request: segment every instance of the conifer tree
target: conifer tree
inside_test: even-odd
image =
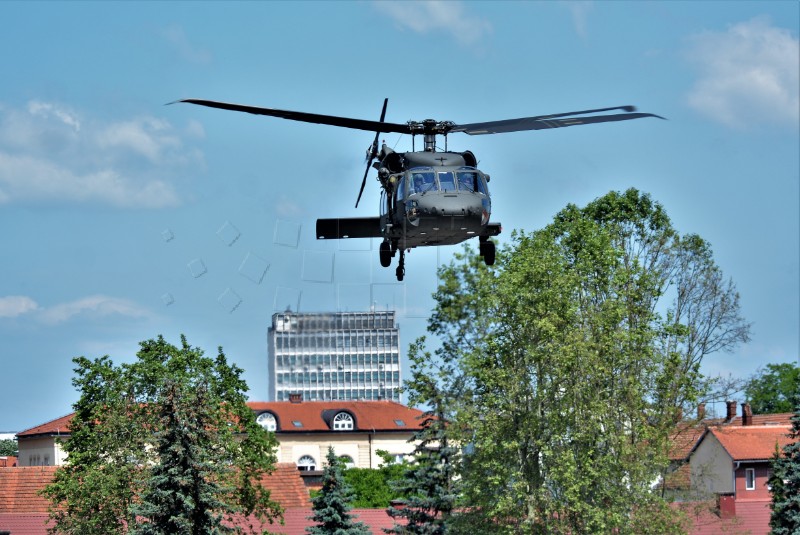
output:
[[[789,436],[794,441],[784,446],[782,453],[779,449],[772,463],[772,472],[769,480],[772,496],[770,525],[774,535],[791,535],[800,533],[800,392],[795,397],[795,412],[792,418],[792,430]]]
[[[189,391],[172,381],[165,388],[162,401],[159,405],[159,416],[162,430],[156,434],[155,443],[159,461],[153,467],[141,497],[141,501],[133,509],[140,523],[129,532],[133,535],[169,535],[177,533],[212,535],[230,532],[221,524],[223,504],[217,497],[222,491],[215,477],[218,468],[214,466],[209,454],[214,446],[216,435],[212,422],[206,386],[201,384]]]
[[[308,518],[314,521],[317,525],[306,528],[307,532],[312,535],[369,535],[370,531],[363,523],[355,521],[355,517],[350,514],[352,493],[345,483],[341,464],[335,455],[333,448],[329,447],[326,458],[327,464],[323,473],[322,488],[320,494],[312,500],[314,515]]]
[[[424,413],[421,428],[413,437],[417,444],[414,451],[414,461],[406,471],[402,479],[395,482],[394,487],[398,495],[406,496],[403,508],[391,507],[386,511],[393,519],[405,519],[405,525],[396,524],[385,533],[401,534],[442,535],[447,532],[448,522],[455,507],[457,497],[456,482],[456,469],[460,460],[460,452],[451,439],[448,427],[448,398],[443,389],[429,374],[427,370],[431,355],[420,350],[425,340],[421,339],[411,347],[409,358],[411,362],[412,378],[409,384],[412,400],[420,395],[424,395],[431,405],[431,409]]]

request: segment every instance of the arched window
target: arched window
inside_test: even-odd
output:
[[[259,425],[266,430],[271,432],[275,432],[277,428],[277,422],[274,415],[268,412],[263,412],[257,416],[256,420]]]
[[[299,471],[312,471],[316,470],[316,462],[314,458],[308,455],[304,455],[298,460],[297,465]]]
[[[338,457],[339,460],[345,468],[350,469],[348,468],[353,468],[356,466],[352,457],[348,455],[343,455]]]
[[[335,415],[333,422],[333,430],[352,430],[354,427],[354,422],[352,416],[348,413],[344,412],[340,412]]]

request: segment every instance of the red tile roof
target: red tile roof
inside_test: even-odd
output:
[[[53,466],[47,467],[28,467],[6,468],[0,469],[0,514],[13,513],[43,513],[47,511],[49,503],[46,499],[36,493],[52,481],[57,467]],[[277,463],[275,471],[262,479],[262,484],[271,491],[271,498],[279,503],[285,508],[310,507],[311,503],[308,491],[303,482],[302,477],[293,463]]]
[[[741,428],[749,429],[767,426],[773,427],[778,426],[791,427],[791,418],[794,413],[777,413],[775,414],[767,414],[753,415],[753,420],[750,426],[743,426],[741,417],[736,417],[726,424],[725,419],[706,419],[698,421],[684,421],[677,424],[671,438],[671,443],[668,458],[673,461],[686,460],[708,428],[726,429]]]
[[[74,416],[74,412],[23,431],[17,434],[17,437],[24,437],[40,435],[69,434],[69,424]]]
[[[0,513],[0,531],[8,531],[13,535],[47,535],[47,527],[52,525],[46,513]]]
[[[0,513],[38,513],[47,511],[49,502],[36,493],[52,481],[56,468],[55,466],[36,466],[29,467],[0,468]]]
[[[331,430],[330,422],[326,422],[326,418],[330,419],[337,413],[343,411],[349,412],[355,420],[355,430],[384,431],[382,432],[412,431],[420,428],[423,412],[392,401],[304,401],[299,403],[285,402],[248,402],[248,406],[256,412],[269,411],[273,413],[278,421],[278,432],[327,432]],[[295,426],[293,422],[299,422],[302,426]]]
[[[47,535],[47,526],[51,524],[48,519],[48,515],[44,513],[0,513],[0,530],[8,530],[14,535]],[[310,507],[287,509],[284,513],[284,524],[254,523],[270,533],[285,535],[307,535],[305,528],[313,524],[308,518],[314,513]],[[393,519],[387,515],[386,511],[382,509],[355,509],[350,512],[356,516],[356,520],[365,523],[373,534],[383,533],[383,528],[389,528],[393,526]]]
[[[309,507],[311,506],[309,491],[305,485],[295,463],[277,463],[276,468],[274,472],[262,478],[262,485],[271,490],[271,499],[281,504],[284,508]]]
[[[785,426],[727,426],[709,428],[708,432],[718,439],[722,446],[734,461],[759,460],[767,460],[772,458],[777,447],[782,449],[785,445],[791,442],[788,434],[792,428]]]
[[[342,411],[348,412],[354,417],[356,430],[384,431],[411,431],[419,429],[423,412],[392,401],[304,401],[299,403],[285,402],[267,402],[251,401],[246,404],[255,412],[271,411],[276,417],[279,425],[278,432],[308,432],[331,431],[330,425],[325,420],[326,415],[332,418],[335,413]],[[20,432],[16,435],[21,438],[43,435],[69,434],[69,424],[75,414],[72,413]],[[300,422],[303,427],[295,427],[292,422]]]

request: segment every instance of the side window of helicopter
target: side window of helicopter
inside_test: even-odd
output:
[[[398,201],[402,201],[405,197],[406,196],[405,191],[406,182],[405,177],[403,177],[398,184],[396,192],[396,197]]]
[[[478,187],[479,181],[477,173],[473,171],[461,171],[457,173],[458,187],[460,191],[473,192],[478,191]]]
[[[485,177],[481,175],[476,178],[478,179],[477,180],[478,192],[484,194],[488,196],[489,194],[488,188]]]
[[[439,172],[438,175],[440,190],[445,192],[452,191],[456,190],[454,174],[453,172]]]

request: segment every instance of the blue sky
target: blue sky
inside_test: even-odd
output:
[[[513,229],[539,229],[569,202],[582,205],[612,190],[639,188],[663,204],[680,233],[698,233],[712,244],[719,266],[738,286],[744,316],[753,323],[752,341],[730,354],[714,354],[704,361],[704,372],[745,377],[769,362],[794,362],[798,359],[800,223],[798,2],[333,2],[197,3],[1,2],[0,109],[0,353],[2,360],[0,431],[19,431],[70,412],[77,395],[71,384],[73,357],[111,355],[115,362],[132,361],[139,341],[162,334],[175,343],[181,333],[213,355],[219,345],[245,372],[252,400],[267,400],[266,334],[272,313],[290,306],[305,311],[396,308],[404,347],[424,331],[439,264],[447,262],[456,248],[414,249],[407,257],[405,283],[378,264],[377,241],[317,242],[312,234],[316,217],[376,216],[379,189],[371,174],[359,209],[354,208],[370,133],[169,103],[180,98],[200,98],[377,120],[384,97],[390,98],[386,121],[434,119],[466,123],[629,104],[667,118],[488,136],[450,135],[450,149],[473,151],[492,178],[493,219],[503,223],[505,240]],[[409,137],[386,135],[385,141],[399,150],[411,150]]]

